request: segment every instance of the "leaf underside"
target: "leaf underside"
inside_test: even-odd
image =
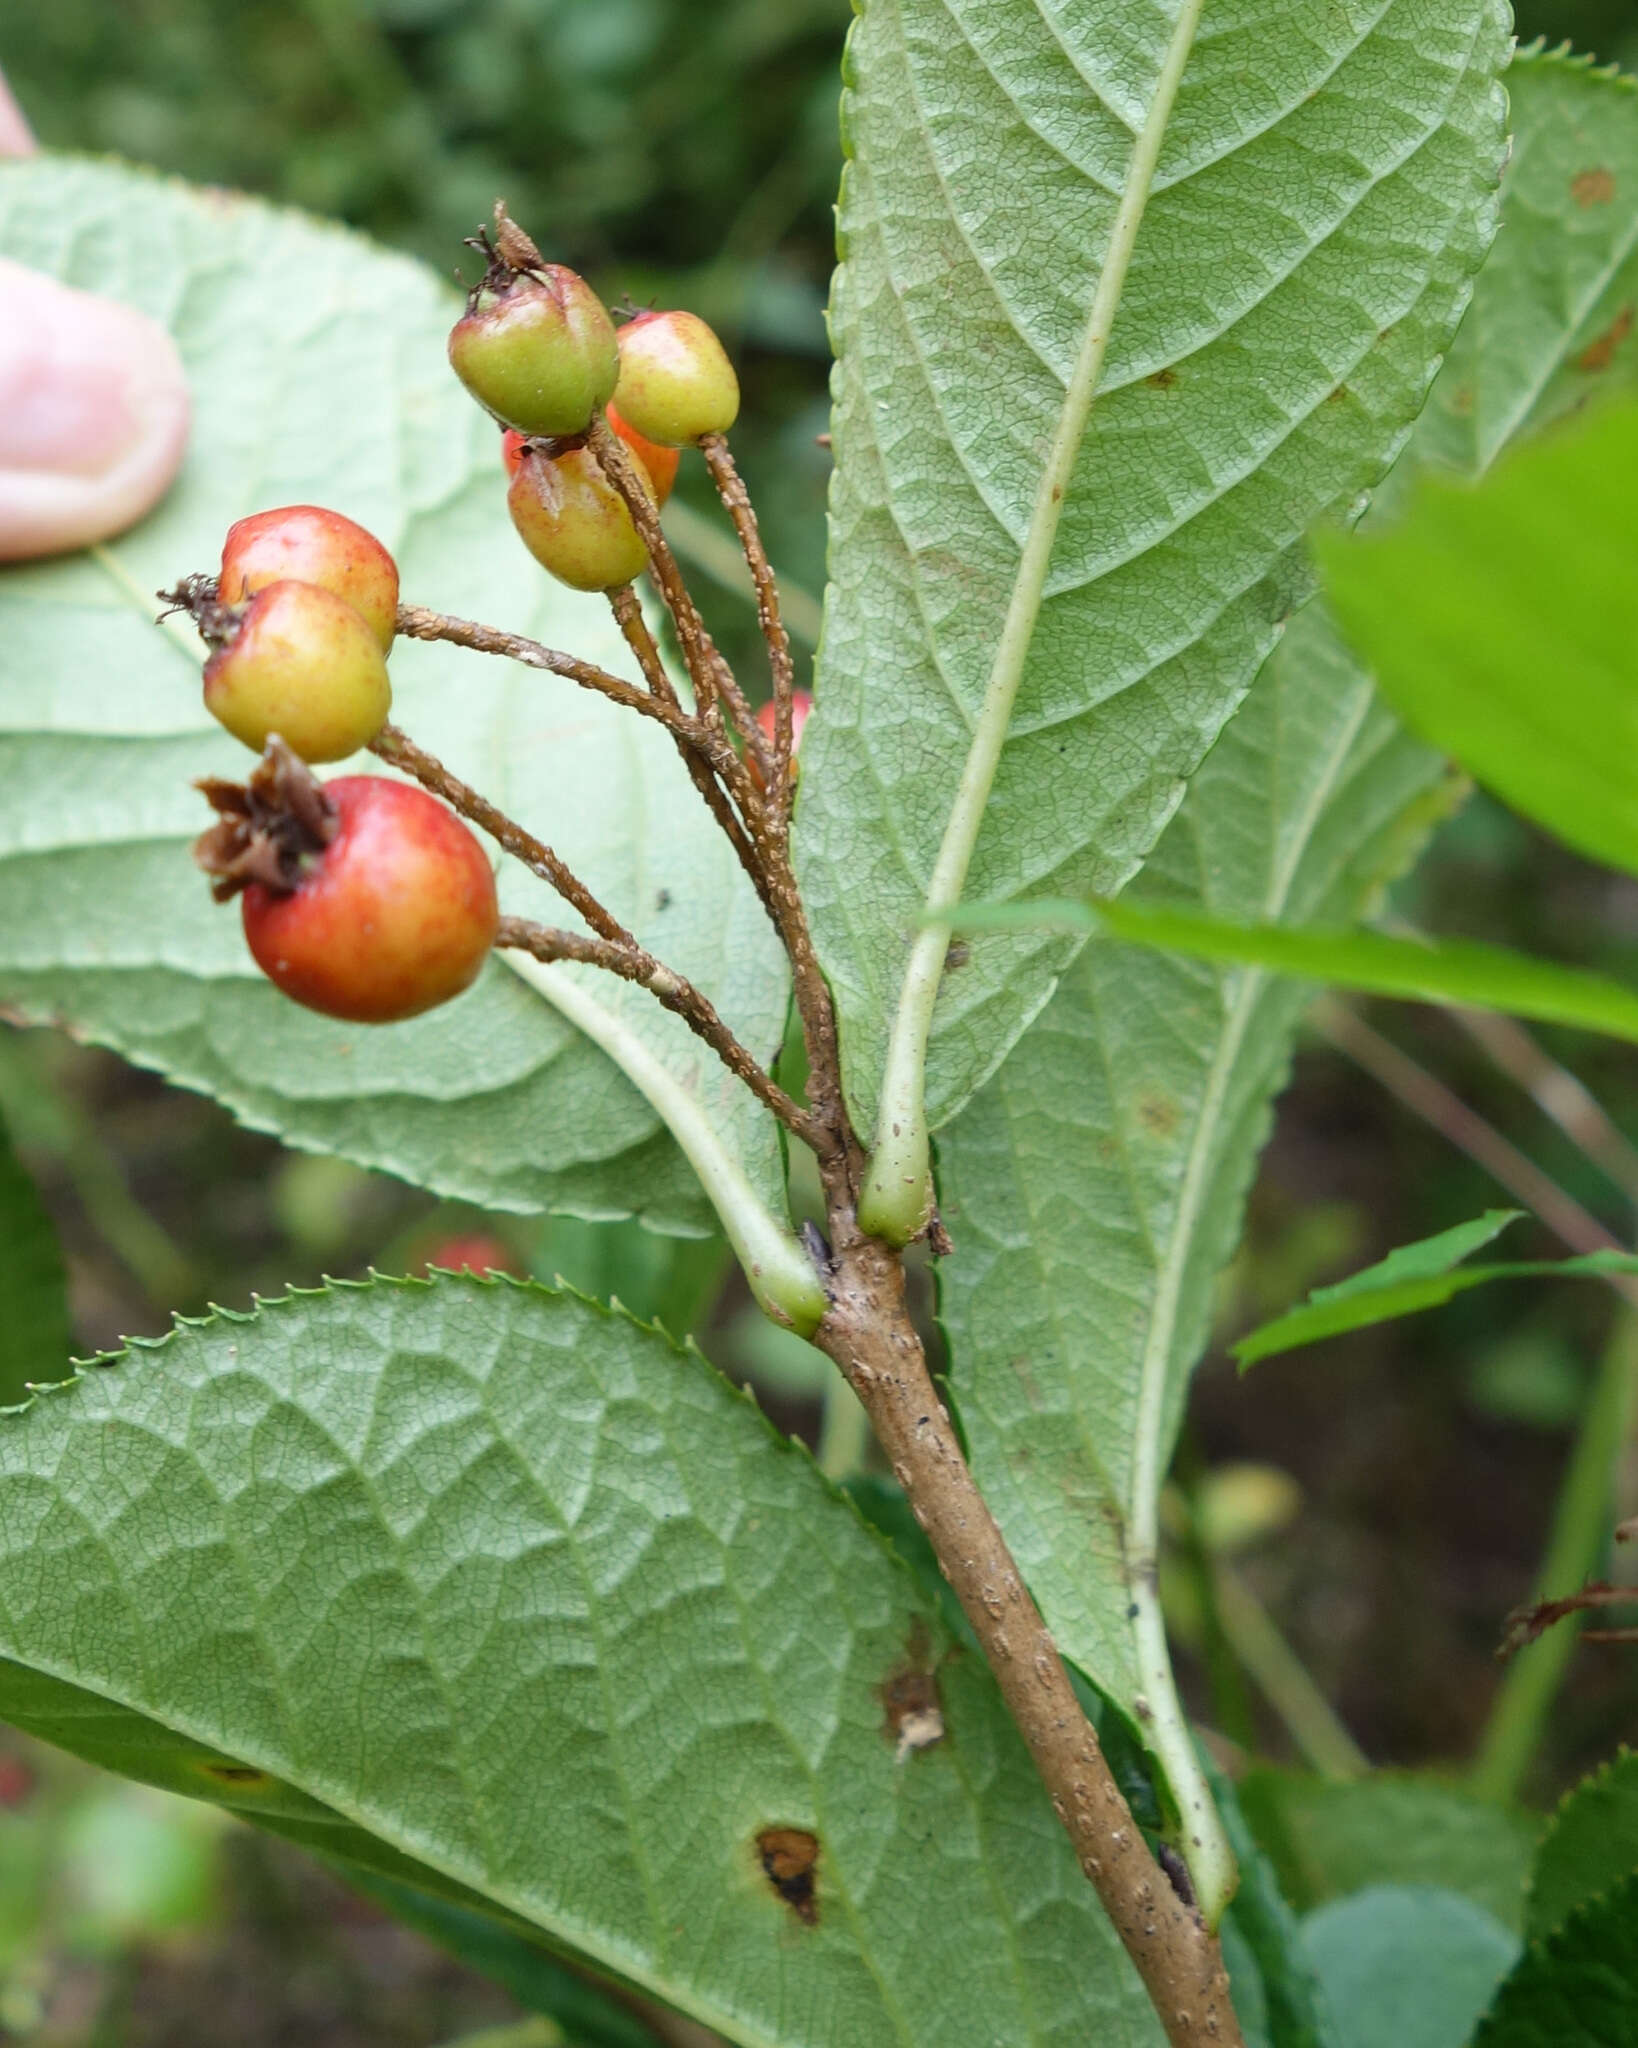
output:
[[[421,1020],[370,1031],[296,1011],[256,975],[232,911],[214,907],[187,851],[209,814],[189,783],[203,773],[242,777],[251,760],[203,712],[197,654],[155,620],[155,590],[216,564],[227,525],[254,509],[316,500],[361,520],[398,555],[406,599],[538,636],[625,673],[630,660],[604,606],[548,583],[511,531],[496,433],[448,372],[443,341],[458,302],[430,272],[340,231],[251,201],[166,183],[110,163],[47,157],[0,167],[0,253],[144,309],[175,334],[195,409],[190,457],[166,503],[140,527],[92,553],[0,572],[0,1002],[27,1018],[60,1022],[225,1103],[248,1124],[495,1208],[641,1216],[659,1228],[708,1228],[705,1199],[656,1114],[600,1050],[507,967],[493,963],[470,994]],[[396,717],[415,737],[551,842],[656,952],[707,990],[746,1043],[766,1058],[779,1046],[787,1002],[782,958],[764,915],[661,730],[554,678],[475,654],[400,640],[391,657]],[[605,974],[586,985],[662,1056],[681,1090],[699,1096],[761,1194],[779,1201],[783,1177],[772,1123],[681,1024],[647,995]],[[578,919],[511,861],[501,876],[504,906],[560,925]]]
[[[980,1663],[956,1648],[903,1566],[794,1449],[692,1352],[582,1297],[468,1278],[338,1289],[179,1329],[0,1420],[0,1712],[67,1746],[243,1809],[316,1847],[494,1909],[750,2045],[864,2042],[1159,2043],[1159,2028]],[[936,1687],[947,1736],[899,1759],[883,1688],[913,1670]],[[801,1911],[769,1882],[758,1840],[766,1829],[809,1831],[818,1847],[811,1899]]]
[[[1311,580],[1301,536],[1380,475],[1416,413],[1493,226],[1506,20],[1494,0],[1346,0],[1270,20],[1207,6],[1158,165],[1089,428],[1069,490],[1022,686],[966,889],[971,898],[1118,890],[1145,856]],[[1105,0],[1001,11],[975,0],[866,0],[849,44],[834,332],[836,354],[830,589],[798,823],[801,879],[841,1013],[850,1100],[870,1128],[891,1013],[1019,564],[1021,545],[1129,164],[1172,30],[1169,10]],[[1061,935],[991,933],[976,939],[939,997],[927,1074],[931,1125],[952,1117],[1040,1010],[1078,941]]]
[[[1253,969],[1214,968],[1094,941],[997,1076],[939,1140],[940,1195],[957,1254],[941,1264],[941,1305],[973,1466],[1065,1652],[1130,1712],[1139,1681],[1129,1608],[1142,1561],[1130,1549],[1129,1528],[1155,1505],[1134,1491],[1140,1453],[1155,1486],[1167,1464],[1190,1373],[1209,1335],[1213,1284],[1240,1236],[1244,1200],[1307,991]],[[1351,923],[1449,800],[1442,762],[1395,724],[1317,605],[1300,613],[1199,775],[1129,898],[1245,922]],[[1556,59],[1531,58],[1509,73],[1517,141],[1504,192],[1504,229],[1403,466],[1488,459],[1499,443],[1474,427],[1504,415],[1513,427],[1562,412],[1601,379],[1632,377],[1632,351],[1599,373],[1581,367],[1587,345],[1638,292],[1638,104],[1626,83]],[[1615,163],[1617,200],[1588,210],[1580,174]]]

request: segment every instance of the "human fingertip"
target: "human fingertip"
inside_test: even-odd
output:
[[[82,548],[126,530],[155,506],[174,480],[186,450],[190,413],[185,371],[169,333],[137,309],[68,287],[37,271],[0,258],[0,561],[27,560]]]

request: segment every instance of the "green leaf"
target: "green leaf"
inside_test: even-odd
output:
[[[1263,968],[1279,974],[1417,1002],[1458,1003],[1638,1041],[1638,991],[1604,977],[1479,942],[1398,938],[1371,930],[1326,931],[1208,917],[1129,896],[1115,901],[1083,902],[1046,900],[1014,905],[967,905],[951,921],[957,930],[1041,927],[1075,928],[1208,961]]]
[[[497,1911],[749,2045],[976,2040],[1070,2045],[1101,2038],[1159,2045],[1158,2026],[979,1660],[960,1654],[908,1574],[838,1494],[694,1353],[574,1295],[466,1278],[338,1289],[179,1329],[0,1422],[0,1710],[76,1749],[149,1758],[169,1743],[200,1789],[343,1857]],[[948,1737],[900,1762],[879,1689],[910,1665],[935,1675]],[[811,1922],[772,1887],[757,1846],[768,1828],[810,1830],[819,1846]]]
[[[1625,2048],[1638,2037],[1638,1874],[1576,1911],[1546,1941],[1531,1943],[1472,2039],[1472,2048]]]
[[[1265,1358],[1332,1336],[1440,1306],[1464,1292],[1498,1280],[1540,1277],[1605,1277],[1617,1274],[1638,1274],[1638,1256],[1606,1250],[1565,1260],[1512,1262],[1454,1269],[1478,1246],[1489,1241],[1523,1212],[1496,1212],[1396,1250],[1379,1263],[1331,1286],[1313,1290],[1306,1303],[1263,1325],[1230,1347],[1243,1369]]]
[[[1064,1651],[1130,1714],[1140,1693],[1154,1717],[1144,1727],[1169,1777],[1209,1839],[1212,1823],[1176,1698],[1150,1574],[1158,1547],[1157,1504],[1191,1370],[1209,1335],[1216,1278],[1238,1241],[1245,1195],[1308,992],[1259,970],[1211,968],[1115,944],[1087,948],[1008,1062],[939,1141],[940,1198],[956,1254],[939,1265],[941,1313],[951,1342],[952,1378],[975,1471]],[[1318,606],[1299,613],[1129,894],[1134,903],[1244,922],[1352,923],[1405,862],[1451,794],[1438,758],[1398,727]],[[1465,418],[1476,382],[1552,394],[1587,309],[1585,232],[1601,234],[1605,283],[1623,279],[1638,299],[1638,180],[1627,204],[1593,211],[1572,236],[1561,218],[1574,203],[1560,165],[1571,151],[1600,151],[1606,131],[1629,135],[1632,103],[1624,87],[1556,62],[1522,61],[1509,76],[1517,138],[1503,199],[1510,267],[1478,279],[1460,404],[1440,377],[1412,462],[1441,457],[1449,408]],[[1532,305],[1560,305],[1557,325],[1513,315],[1519,268],[1532,274]]]
[[[15,1154],[4,1124],[0,1122],[0,1405],[24,1399],[29,1381],[60,1378],[68,1363],[71,1345],[65,1270],[53,1225],[28,1174]]]
[[[1562,1800],[1543,1837],[1531,1875],[1526,1927],[1533,1940],[1545,1936],[1564,1923],[1572,1912],[1631,1877],[1638,1869],[1638,1756],[1625,1748],[1580,1783]]]
[[[1018,698],[965,893],[980,898],[1119,889],[1148,850],[1311,579],[1301,542],[1308,525],[1379,476],[1416,412],[1494,225],[1506,19],[1496,0],[1345,2],[1283,20],[1210,21],[1193,48],[1153,180],[1089,424],[1067,495]],[[868,1130],[906,962],[1024,557],[1023,542],[1122,201],[1134,155],[1181,9],[1096,0],[1074,7],[865,0],[849,42],[834,334],[837,355],[830,587],[798,821],[803,885],[843,1021],[850,1096]],[[951,1117],[1040,1010],[1076,941],[1010,934],[979,942],[939,996],[926,1084],[933,1127]]]
[[[1378,1885],[1318,1909],[1302,1922],[1302,1945],[1334,2020],[1338,2048],[1464,2048],[1475,2022],[1519,1953],[1519,1939],[1479,1907],[1457,1894],[1426,1885]]]
[[[1382,1773],[1349,1782],[1261,1767],[1247,1774],[1236,1787],[1241,1808],[1294,1906],[1302,1913],[1340,1896],[1374,1885],[1432,1885],[1463,1895],[1515,1932],[1523,1928],[1525,1887],[1540,1824],[1532,1817],[1430,1777]]]
[[[706,1116],[765,1202],[782,1204],[783,1174],[773,1122],[686,1029],[642,991],[584,969],[491,966],[470,994],[430,1016],[384,1030],[342,1026],[288,1005],[253,970],[234,912],[214,907],[187,851],[207,817],[191,778],[242,774],[250,759],[203,712],[196,655],[182,634],[154,626],[154,590],[215,564],[229,522],[265,505],[316,499],[359,518],[397,553],[406,598],[529,633],[624,670],[630,661],[604,605],[549,584],[510,529],[495,431],[448,373],[444,339],[457,301],[432,273],[332,228],[249,201],[164,183],[112,164],[47,157],[0,166],[0,252],[149,311],[174,331],[194,393],[192,452],[176,489],[143,526],[91,554],[0,572],[0,767],[9,794],[0,826],[0,998],[31,1019],[60,1020],[181,1083],[219,1097],[246,1123],[491,1207],[640,1215],[655,1227],[700,1231],[710,1212],[659,1116],[602,1050],[625,1028]],[[417,738],[548,839],[659,955],[705,988],[747,1045],[766,1058],[779,1046],[787,1004],[783,959],[764,914],[662,731],[552,677],[447,647],[399,641],[391,660],[397,719]],[[553,894],[508,861],[502,898],[511,910],[573,922]],[[548,990],[593,1003],[586,1036],[542,995]]]
[[[1383,693],[1410,724],[1498,795],[1585,855],[1638,872],[1638,802],[1628,768],[1638,741],[1638,590],[1628,571],[1638,544],[1638,513],[1629,484],[1638,459],[1638,406],[1601,407],[1508,458],[1477,488],[1431,474],[1419,485],[1403,518],[1362,538],[1319,535],[1316,544],[1330,599],[1350,640],[1376,669]]]

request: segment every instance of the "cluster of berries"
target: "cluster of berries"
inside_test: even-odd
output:
[[[195,847],[221,901],[240,894],[245,937],[258,966],[292,999],[331,1016],[366,1023],[399,1021],[453,998],[475,979],[496,937],[498,910],[493,872],[481,842],[442,803],[415,786],[367,775],[317,782],[307,766],[346,758],[379,736],[392,703],[385,657],[397,630],[398,572],[390,552],[362,526],[322,507],[294,506],[261,513],[230,528],[216,578],[192,578],[170,597],[190,611],[212,651],[204,669],[205,705],[230,732],[264,757],[244,787],[215,777],[199,785],[220,816]]]
[[[449,338],[449,361],[464,385],[503,428],[512,522],[531,553],[552,574],[575,589],[601,592],[629,584],[647,566],[647,550],[627,506],[584,439],[598,413],[638,459],[636,472],[658,508],[675,481],[681,448],[727,430],[738,416],[739,388],[733,368],[710,326],[688,311],[643,311],[619,328],[579,274],[543,260],[530,239],[498,208],[495,237],[481,241],[490,266]]]
[[[386,661],[398,625],[398,571],[390,553],[371,533],[331,510],[295,505],[244,518],[229,531],[218,575],[189,577],[168,599],[191,614],[212,651],[203,672],[206,707],[262,759],[244,786],[213,778],[199,785],[219,816],[194,849],[221,901],[240,894],[246,939],[257,964],[295,1001],[354,1022],[397,1022],[451,999],[474,981],[500,930],[494,877],[483,844],[442,802],[419,787],[375,777],[344,777],[322,784],[308,771],[382,741],[392,700]],[[735,373],[710,327],[688,312],[641,313],[620,328],[576,273],[544,262],[534,245],[497,206],[494,237],[479,238],[489,266],[448,340],[455,373],[504,430],[511,516],[527,547],[552,574],[579,590],[616,590],[648,566],[648,551],[627,503],[589,442],[601,417],[636,459],[629,469],[657,508],[670,493],[683,447],[724,432],[738,414]]]

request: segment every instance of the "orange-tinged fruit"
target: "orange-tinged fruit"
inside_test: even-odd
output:
[[[328,844],[304,860],[294,889],[277,890],[257,880],[242,892],[245,940],[261,970],[292,1000],[324,1014],[356,1023],[390,1023],[416,1016],[457,996],[478,977],[498,929],[498,904],[490,861],[473,832],[440,802],[418,787],[378,777],[340,777],[323,787],[336,824]]]
[[[558,265],[545,264],[510,274],[493,270],[449,335],[449,363],[472,394],[499,422],[530,435],[551,436],[583,433],[613,393],[620,367],[614,324],[600,301],[578,274]]]
[[[664,446],[696,443],[703,435],[726,432],[738,416],[740,387],[731,364],[712,328],[692,313],[675,310],[640,313],[618,331],[619,379],[615,394],[621,415],[636,432]]]
[[[648,566],[647,552],[625,503],[587,448],[573,448],[553,457],[534,447],[523,452],[508,493],[508,505],[516,530],[532,554],[549,572],[573,588],[586,591],[609,590],[629,583]]]
[[[390,683],[379,637],[359,612],[344,599],[316,584],[286,580],[270,584],[253,595],[203,669],[205,707],[234,735],[258,753],[275,733],[305,762],[322,763],[343,759],[367,744],[380,730],[391,709]]]
[[[261,512],[237,521],[229,530],[223,549],[217,594],[223,603],[236,604],[274,582],[290,580],[314,584],[347,601],[365,618],[385,651],[391,648],[396,629],[399,583],[396,562],[383,544],[365,528],[335,511],[313,505],[295,505]]]

